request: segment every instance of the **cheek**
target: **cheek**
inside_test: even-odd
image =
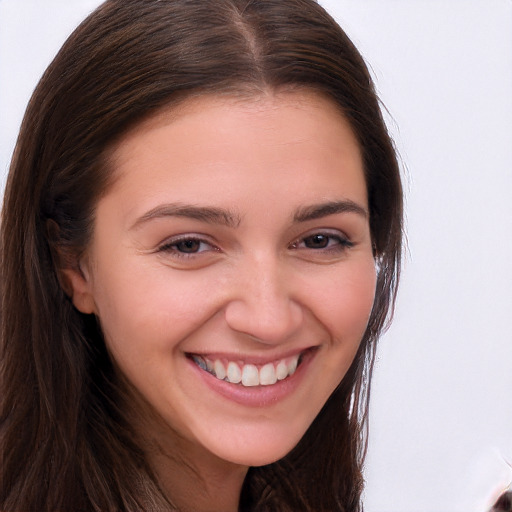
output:
[[[317,282],[317,286],[311,288],[310,300],[315,306],[314,314],[329,331],[333,340],[358,345],[365,331],[373,305],[375,296],[376,274],[374,263],[373,259],[366,261],[344,266],[331,274],[324,279]]]
[[[163,352],[172,351],[179,342],[200,325],[211,315],[215,305],[205,290],[215,289],[215,283],[206,282],[199,276],[193,280],[188,273],[177,273],[158,265],[138,265],[131,263],[124,265],[120,263],[115,267],[110,266],[106,272],[98,273],[94,296],[98,313],[107,344],[117,358],[135,358],[141,353],[152,351]]]
[[[319,387],[318,392],[321,396],[320,402],[324,403],[344,378],[355,357],[368,324],[375,297],[376,275],[375,267],[372,259],[368,264],[346,267],[325,283],[321,290],[317,290],[312,299],[317,303],[317,308],[313,313],[327,331],[329,338],[328,356],[323,361],[321,373],[324,384],[323,388]]]

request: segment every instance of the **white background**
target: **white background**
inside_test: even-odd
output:
[[[485,512],[494,495],[511,483],[512,479],[512,433],[512,2],[508,0],[320,0],[352,38],[370,64],[382,99],[392,115],[386,117],[402,159],[406,196],[408,249],[395,322],[381,343],[372,394],[370,448],[367,466],[366,512]],[[71,30],[100,2],[91,0],[0,0],[0,175],[3,182],[25,106],[40,75]]]

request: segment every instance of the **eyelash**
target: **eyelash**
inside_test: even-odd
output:
[[[354,243],[349,240],[346,236],[336,233],[337,234],[319,231],[303,237],[292,243],[289,248],[295,250],[309,250],[327,253],[341,253],[353,247]],[[193,258],[204,252],[213,251],[218,252],[220,249],[210,242],[198,236],[186,235],[166,242],[158,248],[157,252],[171,253],[176,258]],[[316,237],[323,237],[328,244],[324,247],[316,247],[307,246],[308,241],[310,242]],[[194,243],[198,244],[198,250],[193,250],[189,252],[179,250],[178,245],[186,243]],[[206,245],[210,249],[203,250],[199,250],[201,245]],[[301,247],[302,243],[306,245]]]
[[[345,236],[337,233],[323,232],[319,231],[307,236],[303,237],[289,246],[294,249],[309,249],[314,251],[333,252],[341,253],[348,249],[352,248],[355,245]],[[316,237],[321,237],[327,241],[327,245],[324,247],[318,247],[316,248],[307,246],[307,241],[310,241]],[[299,247],[300,244],[306,244],[306,247]],[[334,244],[330,243],[334,241]]]
[[[193,236],[187,235],[182,237],[165,242],[165,243],[158,248],[158,252],[162,252],[171,253],[174,257],[179,258],[192,258],[205,251],[196,251],[186,252],[178,250],[177,248],[179,244],[190,243],[190,242],[199,244],[199,246],[203,245],[207,245],[211,248],[210,250],[218,251],[219,250],[216,246],[204,239],[198,236]]]

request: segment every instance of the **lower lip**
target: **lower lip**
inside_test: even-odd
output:
[[[308,368],[316,354],[316,350],[308,349],[302,356],[302,360],[300,364],[292,375],[272,385],[247,387],[240,384],[233,384],[223,380],[218,379],[208,372],[203,370],[190,359],[188,359],[190,365],[196,373],[210,389],[228,399],[239,404],[251,407],[261,407],[273,405],[282,400],[294,392],[301,382]]]

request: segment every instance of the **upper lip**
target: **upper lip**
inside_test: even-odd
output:
[[[219,360],[223,360],[239,362],[246,364],[262,365],[273,362],[285,359],[292,356],[299,355],[308,350],[318,348],[318,345],[307,346],[307,347],[291,349],[291,350],[285,352],[261,355],[255,354],[246,354],[239,352],[235,353],[198,351],[199,352],[187,351],[186,355],[190,357],[195,356],[206,358],[212,361]]]

